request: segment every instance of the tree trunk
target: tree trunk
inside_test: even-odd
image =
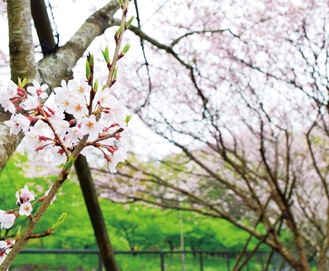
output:
[[[31,17],[30,0],[7,0],[7,6],[9,37],[10,67],[11,71],[11,77],[13,81],[17,82],[18,78],[27,78],[29,82],[37,78],[38,74],[35,62],[34,50],[34,46],[32,38]],[[10,118],[10,114],[4,111],[0,107],[0,172],[4,167],[8,160],[13,153],[23,137],[21,133],[16,136],[9,135],[9,129],[3,122]]]
[[[79,179],[80,185],[82,191],[89,215],[95,234],[98,245],[106,271],[119,271],[118,267],[116,263],[113,251],[108,234],[102,213],[98,200],[97,194],[90,171],[89,166],[85,157],[81,155],[79,155],[75,163],[76,171]]]
[[[27,78],[29,82],[37,78],[37,74],[38,74],[35,62],[34,50],[34,46],[32,36],[32,29],[31,20],[32,18],[30,4],[30,0],[8,0],[7,3],[8,23],[9,31],[9,43],[10,59],[11,77],[13,81],[17,82],[17,78]]]

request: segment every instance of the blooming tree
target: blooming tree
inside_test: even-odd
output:
[[[247,245],[237,260],[234,270],[240,270],[246,263],[248,258],[264,243],[282,256],[282,266],[289,266],[296,270],[310,270],[312,259],[316,262],[318,270],[327,270],[328,262],[329,199],[327,186],[328,180],[328,49],[328,9],[326,1],[227,1],[198,2],[182,0],[162,7],[162,17],[158,16],[155,24],[162,26],[167,31],[152,33],[145,25],[145,31],[132,27],[132,31],[144,40],[147,65],[142,65],[145,60],[141,59],[139,72],[128,76],[134,80],[122,80],[135,90],[135,97],[144,96],[146,100],[132,104],[140,116],[149,127],[173,146],[174,153],[142,163],[139,159],[132,159],[118,171],[122,177],[114,179],[109,175],[100,175],[98,184],[104,197],[110,197],[114,200],[143,201],[163,207],[195,211],[214,217],[226,219],[258,240],[258,245],[252,248]],[[179,20],[167,22],[166,11]],[[272,252],[267,261],[267,269],[272,258]]]
[[[45,194],[35,201],[35,196],[26,186],[16,193],[18,207],[8,211],[0,211],[0,228],[10,229],[14,224],[17,216],[25,216],[29,217],[29,222],[22,234],[18,233],[15,240],[8,239],[1,242],[0,270],[7,270],[10,264],[29,239],[43,237],[52,233],[54,226],[39,235],[33,232],[35,227],[49,206],[54,200],[59,189],[67,178],[71,168],[79,155],[90,155],[95,150],[99,151],[110,166],[112,172],[116,172],[116,165],[126,159],[126,150],[123,142],[126,134],[126,130],[130,117],[127,110],[112,94],[111,88],[117,79],[117,71],[116,62],[128,52],[130,46],[128,44],[121,50],[122,35],[132,22],[132,18],[126,22],[129,1],[121,2],[119,6],[122,10],[122,18],[119,27],[115,33],[115,50],[111,61],[108,48],[103,51],[103,55],[108,68],[108,75],[106,83],[100,88],[98,79],[94,80],[94,58],[92,54],[88,56],[86,64],[86,79],[77,80],[61,81],[61,86],[54,88],[54,101],[45,100],[48,96],[46,92],[49,86],[45,84],[41,84],[35,80],[31,83],[26,79],[22,80],[18,77],[18,85],[11,81],[7,90],[3,92],[0,102],[4,112],[9,112],[10,118],[3,123],[9,128],[10,135],[24,135],[29,142],[25,146],[30,159],[33,160],[38,154],[46,152],[52,156],[52,160],[55,165],[63,165],[58,178]],[[42,202],[41,206],[34,213],[32,205],[36,202]],[[8,10],[16,5],[8,3]],[[62,222],[62,216],[57,224]]]
[[[122,91],[123,98],[129,97],[131,105],[148,126],[174,146],[179,155],[170,155],[152,165],[133,160],[120,170],[122,178],[109,181],[108,174],[98,183],[104,195],[117,199],[142,200],[156,205],[200,212],[213,217],[224,218],[271,248],[282,256],[283,263],[291,266],[296,270],[310,270],[311,258],[317,257],[318,270],[325,270],[328,265],[327,253],[329,245],[328,232],[327,146],[328,134],[327,120],[328,76],[327,1],[234,1],[203,1],[177,0],[164,2],[152,1],[158,4],[157,13],[130,29],[142,46],[143,55],[124,70],[136,65],[136,73],[125,73],[126,79],[122,81],[130,91],[129,95]],[[70,41],[53,54],[30,69],[31,76],[19,75],[28,64],[16,64],[23,59],[32,62],[30,56],[16,54],[13,63],[22,68],[14,73],[14,77],[37,77],[42,75],[42,81],[55,86],[52,78],[63,78],[62,73],[70,72],[78,57],[92,39],[108,27],[120,23],[113,16],[114,7],[109,4],[90,18]],[[6,133],[0,133],[0,140],[7,148],[5,153],[0,153],[0,167],[4,165],[20,136],[8,138]],[[246,262],[239,256],[235,269],[240,270]],[[282,238],[282,231],[289,232],[288,242]],[[79,111],[84,110],[78,101],[71,112],[78,106]],[[24,44],[21,39],[12,44]],[[147,148],[152,147],[148,137]],[[241,255],[249,248],[247,244]],[[85,121],[94,122],[93,117]],[[13,13],[19,14],[20,8]]]

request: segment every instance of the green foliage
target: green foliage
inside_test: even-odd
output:
[[[90,64],[88,60],[86,60],[86,77],[88,80],[92,77],[91,76]]]
[[[134,16],[129,17],[131,18],[126,22],[126,29],[128,29],[132,23],[133,19],[134,21]]]
[[[109,53],[108,46],[106,46],[105,50],[102,50],[102,54],[104,58],[104,60],[107,62],[105,63],[110,63]]]
[[[193,213],[161,209],[143,204],[116,204],[101,198],[101,205],[114,249],[119,250],[125,250],[129,249],[138,250],[156,249],[161,250],[181,250],[181,233],[184,237],[185,249],[212,250],[228,250],[235,251],[242,248],[249,235],[223,220],[206,217]],[[93,231],[78,182],[70,178],[64,185],[58,196],[36,228],[35,233],[44,232],[58,222],[58,218],[62,216],[63,212],[67,212],[65,222],[58,226],[52,236],[40,239],[31,240],[30,247],[77,249],[97,248]],[[15,207],[15,192],[26,184],[39,197],[47,191],[56,177],[37,177],[32,179],[24,177],[22,168],[27,159],[23,156],[16,155],[11,159],[6,167],[0,174],[0,197],[1,209],[6,210]],[[9,233],[14,236],[19,226],[24,226],[27,222],[25,217],[18,217],[18,225]],[[38,209],[39,202],[33,207]]]
[[[194,250],[215,251],[222,250],[234,252],[241,250],[249,235],[224,220],[207,217],[194,213],[157,208],[143,204],[117,204],[102,198],[100,202],[109,232],[112,244],[115,250],[151,250],[174,251],[181,250],[181,233],[184,237],[185,250]],[[66,182],[52,205],[37,227],[34,233],[40,233],[44,232],[60,221],[59,227],[53,227],[55,231],[50,237],[30,240],[29,247],[34,248],[83,249],[98,249],[79,185],[73,174],[70,179]],[[0,195],[1,209],[7,210],[14,207],[16,201],[15,192],[26,184],[34,191],[37,197],[42,196],[49,188],[56,177],[54,176],[27,178],[23,175],[23,168],[27,157],[15,155],[11,159],[4,170],[0,174]],[[49,255],[31,256],[23,255],[15,263],[33,265],[34,270],[45,270],[45,258],[50,259],[47,263],[47,269],[51,264],[67,266],[74,271],[78,265],[84,270],[90,270],[97,265],[97,261],[88,258],[96,259],[95,255],[90,256],[74,255]],[[122,270],[129,270],[133,267],[137,270],[156,270],[160,266],[160,255],[122,255],[118,254],[116,258]],[[204,254],[203,261],[208,270],[218,270],[218,267],[226,267],[227,259],[222,255]],[[181,264],[181,254],[170,255],[166,253],[165,258],[166,270],[176,270]],[[187,255],[185,264],[186,270],[198,270],[199,259],[197,255]],[[18,225],[11,230],[10,235],[14,237],[19,227],[23,227],[27,222],[26,217],[18,217]],[[252,249],[258,241],[253,239],[247,249]],[[249,266],[259,269],[259,262],[251,262]],[[289,240],[289,236],[283,232],[282,239]],[[232,265],[235,257],[232,253],[231,263]],[[37,203],[34,207],[36,210],[41,203]],[[64,223],[63,212],[67,212]],[[4,235],[4,232],[0,232],[0,237]],[[266,251],[266,246],[261,249]]]
[[[4,169],[0,174],[0,209],[7,210],[15,206],[16,199],[15,198],[15,194],[18,189],[23,187],[24,182],[20,182],[17,180],[25,180],[25,184],[27,182],[26,178],[23,176],[21,171],[17,170],[20,164],[26,161],[26,158],[22,156],[16,156],[15,163],[13,158],[9,161]]]
[[[26,85],[27,81],[27,80],[25,77],[22,82],[21,78],[18,78],[18,86],[20,87],[24,87]]]

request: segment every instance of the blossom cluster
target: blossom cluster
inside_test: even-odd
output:
[[[10,251],[15,243],[15,241],[11,239],[7,239],[9,240],[3,241],[1,239],[0,244],[0,265],[2,264],[5,259],[7,255]]]
[[[6,211],[0,210],[0,229],[8,229],[12,228],[18,216],[25,216],[29,217],[33,209],[31,205],[35,202],[35,196],[33,192],[29,190],[27,184],[23,188],[16,192],[16,201],[18,208],[12,210]],[[0,266],[10,251],[14,244],[16,240],[9,239],[5,240],[1,240],[0,243]],[[40,198],[36,201],[41,201],[47,196],[49,189],[42,198]]]
[[[24,188],[16,192],[16,197],[17,201],[16,202],[19,207],[18,213],[13,212],[15,211],[11,211],[5,212],[7,211],[0,210],[0,229],[4,228],[6,229],[10,229],[13,225],[15,221],[17,216],[30,216],[33,209],[32,207],[32,203],[35,199],[34,193],[30,191],[29,190],[27,185],[25,185]]]
[[[51,101],[43,102],[47,96],[48,85],[35,82],[25,88],[26,82],[19,80],[18,85],[11,81],[8,88],[0,97],[0,104],[4,110],[11,112],[11,118],[4,123],[10,128],[10,134],[24,133],[28,143],[24,146],[30,160],[34,160],[37,154],[43,153],[51,156],[51,160],[55,166],[69,161],[71,154],[83,139],[81,154],[87,155],[96,150],[100,151],[107,162],[111,172],[116,172],[117,163],[126,160],[125,138],[127,127],[130,117],[126,108],[110,93],[110,89],[105,87],[101,90],[97,90],[97,85],[93,88],[84,80],[76,80],[62,81],[60,87],[54,88],[54,95]],[[12,228],[18,216],[26,216],[30,218],[34,202],[41,201],[48,196],[49,189],[42,198],[35,200],[35,196],[26,186],[16,192],[16,196],[18,208],[8,211],[0,210],[0,230]],[[0,266],[15,243],[14,239],[0,240]]]
[[[4,123],[10,127],[10,133],[16,135],[22,131],[27,139],[29,144],[25,144],[25,150],[32,161],[38,153],[44,152],[51,153],[53,163],[57,165],[66,161],[68,157],[75,147],[83,137],[88,136],[88,140],[84,148],[81,152],[83,155],[87,155],[95,149],[100,150],[109,165],[111,172],[116,172],[115,168],[118,162],[126,160],[126,150],[122,143],[126,133],[125,132],[129,119],[128,110],[110,93],[110,89],[106,87],[101,90],[94,89],[83,79],[79,81],[75,80],[66,81],[62,80],[60,87],[54,88],[54,99],[44,104],[42,102],[47,96],[46,90],[49,88],[46,84],[40,85],[37,81],[25,89],[23,83],[16,84],[11,81],[8,89],[0,98],[0,103],[4,109],[12,114],[10,119]]]

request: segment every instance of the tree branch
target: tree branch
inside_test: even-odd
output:
[[[43,59],[35,67],[34,52],[34,46],[32,42],[31,26],[30,21],[31,21],[30,0],[8,0],[8,18],[11,18],[9,23],[11,36],[10,35],[11,59],[12,78],[27,78],[31,81],[36,78],[43,83],[47,83],[52,88],[49,88],[49,95],[53,87],[59,85],[61,80],[71,76],[72,70],[85,51],[94,39],[101,34],[108,28],[115,25],[112,17],[119,8],[118,1],[112,0],[101,9],[96,12],[86,20],[80,28],[71,38],[68,42],[55,53],[48,56]],[[4,168],[8,160],[13,153],[23,137],[23,135],[14,136],[10,136],[8,127],[2,122],[9,119],[10,115],[0,110],[0,172]],[[26,70],[27,66],[30,69]]]

